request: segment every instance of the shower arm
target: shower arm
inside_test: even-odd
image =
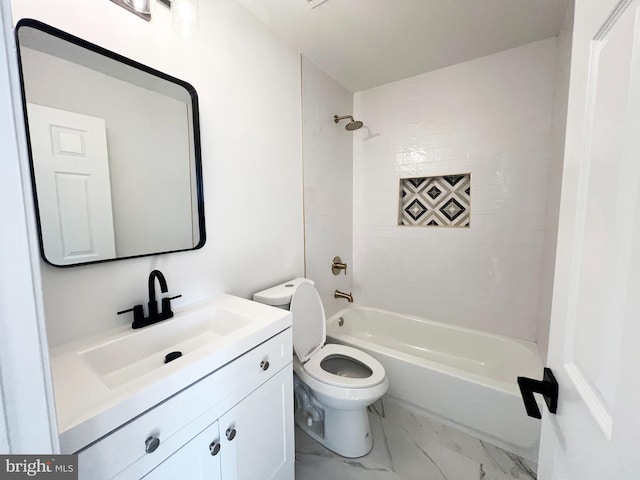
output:
[[[345,119],[349,119],[353,122],[355,121],[353,116],[349,115],[343,116],[334,115],[334,122],[337,123],[342,120]]]

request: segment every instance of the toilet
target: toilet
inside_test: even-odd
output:
[[[253,294],[254,301],[291,311],[293,324],[295,423],[315,440],[334,452],[344,457],[353,458],[365,455],[371,450],[373,443],[367,411],[368,406],[382,397],[388,389],[388,383],[383,366],[371,356],[355,348],[337,344],[326,344],[326,327],[324,310],[320,297],[311,280],[304,278],[298,278]]]

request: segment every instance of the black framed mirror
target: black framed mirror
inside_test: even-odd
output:
[[[34,196],[42,257],[50,265],[65,267],[202,248],[206,240],[197,93],[190,84],[38,21],[22,18],[16,27],[20,75]]]

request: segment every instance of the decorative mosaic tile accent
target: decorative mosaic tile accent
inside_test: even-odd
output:
[[[444,176],[410,178],[400,179],[400,198],[399,225],[420,226],[469,227],[470,223],[470,202],[471,198],[470,173]]]

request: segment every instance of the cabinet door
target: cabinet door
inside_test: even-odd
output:
[[[219,420],[222,449],[222,475],[225,480],[293,480],[294,476],[293,398],[292,370],[290,365],[283,369],[224,415]]]
[[[220,460],[221,456],[219,447],[215,448],[216,442],[219,446],[219,439],[218,422],[215,422],[208,427],[178,450],[150,472],[144,476],[144,480],[166,480],[173,479],[206,480],[221,480]]]

